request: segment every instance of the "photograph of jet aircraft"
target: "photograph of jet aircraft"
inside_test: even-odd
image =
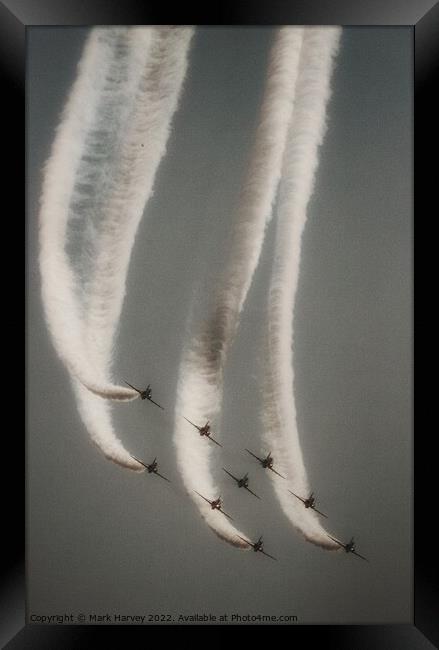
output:
[[[121,602],[130,613],[199,611],[278,614],[297,613],[301,624],[404,622],[411,616],[411,527],[410,308],[411,127],[410,64],[413,42],[406,28],[341,28],[339,51],[332,57],[331,30],[321,28],[195,27],[190,41],[185,27],[108,26],[100,28],[30,27],[27,37],[28,61],[28,343],[28,611],[115,611]],[[256,558],[265,550],[260,534],[277,565]],[[350,552],[369,562],[345,559]]]
[[[248,486],[249,484],[248,472],[241,478],[237,478],[226,469],[222,468],[237,484],[238,487],[246,489],[247,491],[257,498],[260,499],[261,497],[256,494],[251,490],[250,490]]]
[[[151,402],[157,406],[164,411],[164,407],[159,404],[152,399],[152,391],[151,386],[149,383],[145,390],[141,390],[135,387],[125,380],[124,379],[124,383],[125,383],[130,387],[137,392],[142,400],[147,400]]]
[[[304,504],[305,508],[311,508],[324,517],[327,518],[327,515],[323,513],[316,509],[315,505],[316,499],[314,496],[314,493],[311,493],[309,497],[305,499],[297,495],[290,490],[288,490],[291,494],[301,501]]]
[[[135,456],[131,457],[145,467],[148,473],[153,473],[167,481],[170,482],[170,480],[169,479],[158,472],[158,463],[156,458],[155,457],[151,464],[146,464]]]
[[[206,436],[206,437],[217,445],[221,447],[223,446],[218,442],[218,441],[213,438],[209,421],[207,421],[205,425],[201,426],[199,426],[194,423],[184,416],[183,416],[185,420],[189,423],[199,431],[200,436]]]
[[[247,449],[244,449],[255,458],[257,459],[264,469],[269,469],[280,477],[285,479],[285,477],[278,472],[278,471],[274,469],[273,465],[274,463],[274,459],[271,454],[271,452],[269,452],[265,458],[261,458],[254,454],[254,453]]]
[[[262,535],[256,542],[252,542],[238,535],[238,537],[248,544],[252,547],[254,552],[260,552],[269,557],[272,559],[277,561],[277,558],[267,553],[264,549],[263,544],[263,540]]]
[[[195,491],[198,495],[208,503],[210,504],[212,510],[218,510],[227,517],[231,520],[233,520],[232,517],[222,510],[222,501],[221,496],[214,500],[210,500],[205,497],[199,493]]]

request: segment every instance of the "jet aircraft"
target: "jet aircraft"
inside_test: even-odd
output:
[[[222,501],[221,496],[214,500],[210,500],[205,497],[199,493],[200,492],[195,491],[200,497],[210,504],[212,510],[213,510],[217,509],[218,510],[227,517],[232,520],[233,520],[231,516],[226,513],[222,510]]]
[[[279,476],[285,479],[285,477],[278,472],[273,468],[274,460],[270,451],[268,454],[265,458],[260,458],[254,454],[254,453],[247,449],[245,449],[246,451],[259,461],[263,468],[269,469]]]
[[[369,560],[360,554],[356,551],[356,547],[353,536],[350,541],[344,544],[335,538],[330,535],[328,535],[328,537],[341,546],[346,552],[347,553],[352,553],[355,555],[368,562]]]
[[[239,538],[247,543],[252,547],[255,552],[260,552],[274,560],[278,560],[276,558],[264,551],[263,546],[262,536],[254,543],[238,535]]]
[[[170,480],[158,472],[158,465],[157,458],[153,458],[155,459],[149,464],[147,464],[142,461],[134,456],[132,456],[136,461],[143,465],[148,472],[149,473],[153,473],[159,476],[165,480],[169,482],[171,482]]]
[[[245,474],[242,478],[238,478],[232,475],[229,471],[224,468],[223,467],[223,471],[224,471],[236,482],[238,487],[240,488],[244,488],[253,495],[257,498],[260,499],[260,497],[251,490],[250,490],[248,486],[249,482],[248,473]]]
[[[221,447],[223,446],[213,438],[209,421],[207,421],[205,425],[201,426],[201,427],[197,425],[184,416],[183,416],[185,420],[189,423],[199,431],[200,436],[206,436],[206,437],[217,445]]]
[[[307,499],[303,499],[303,498],[297,495],[290,490],[288,490],[291,494],[301,501],[304,504],[305,508],[311,508],[324,517],[327,518],[327,515],[321,512],[315,508],[315,504],[316,500],[314,493],[311,493],[309,497]]]
[[[149,383],[146,389],[142,390],[139,389],[128,383],[125,379],[124,382],[125,383],[139,394],[142,400],[146,399],[154,404],[163,410],[164,410],[164,407],[159,404],[152,399],[152,391],[151,386]]]

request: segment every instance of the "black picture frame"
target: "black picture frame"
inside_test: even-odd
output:
[[[10,142],[7,146],[8,172],[11,180],[4,189],[11,194],[9,205],[16,206],[19,193],[13,181],[22,178],[24,142],[22,126],[25,112],[24,91],[25,85],[26,29],[33,25],[158,24],[235,25],[317,24],[364,25],[404,25],[412,27],[414,39],[416,140],[414,150],[419,172],[415,176],[417,195],[428,201],[428,193],[435,186],[425,169],[424,154],[430,149],[432,134],[437,134],[433,79],[439,63],[439,4],[432,0],[387,0],[383,2],[364,0],[360,3],[349,0],[302,0],[287,2],[278,0],[257,5],[242,2],[216,3],[194,10],[187,6],[172,13],[163,6],[125,0],[125,2],[90,0],[86,3],[63,0],[11,0],[0,6],[0,64],[7,89],[6,119],[10,125]],[[439,644],[439,630],[434,579],[431,563],[437,551],[427,552],[431,533],[426,518],[421,515],[424,495],[433,494],[433,472],[428,471],[431,462],[425,440],[417,440],[415,450],[414,486],[415,490],[414,573],[414,609],[412,623],[407,625],[295,626],[292,641],[300,643],[306,634],[306,643],[317,643],[323,639],[327,648],[358,650],[365,648],[426,649]],[[8,494],[18,495],[14,500],[5,499],[4,520],[15,521],[15,526],[9,527],[2,563],[3,576],[0,617],[4,622],[1,640],[9,648],[79,648],[91,646],[109,634],[112,643],[117,644],[119,639],[125,644],[131,640],[132,634],[145,633],[145,629],[132,626],[106,628],[102,626],[46,626],[25,624],[25,526],[22,511],[24,504],[24,464],[16,460],[14,470],[8,480]],[[14,435],[6,440],[8,458],[24,459],[24,439]]]

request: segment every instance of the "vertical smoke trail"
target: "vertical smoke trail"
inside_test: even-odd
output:
[[[126,278],[132,248],[144,207],[151,194],[156,171],[164,154],[170,131],[171,119],[176,109],[187,67],[187,54],[193,30],[189,28],[154,28],[143,30],[151,32],[152,43],[149,58],[137,92],[132,113],[119,150],[118,162],[111,171],[106,190],[108,198],[102,204],[103,220],[95,247],[95,261],[92,278],[86,289],[86,314],[84,332],[88,355],[102,374],[105,382],[111,383],[110,375],[114,336],[124,299]],[[139,464],[119,445],[112,426],[110,405],[92,394],[76,380],[75,388],[81,415],[94,441],[109,459],[132,469],[140,469]]]
[[[103,370],[106,382],[111,381],[109,374],[111,362],[114,333],[118,323],[125,294],[125,284],[132,249],[137,231],[146,203],[151,195],[157,169],[165,151],[170,131],[172,117],[177,107],[187,67],[187,53],[193,30],[189,28],[141,28],[138,32],[150,32],[151,45],[149,54],[118,152],[118,159],[109,172],[105,198],[101,207],[102,221],[95,249],[95,258],[92,278],[86,286],[86,339],[89,353],[94,359],[98,368]]]
[[[302,50],[293,117],[289,133],[282,172],[277,213],[277,222],[275,252],[269,296],[264,385],[264,411],[262,415],[265,429],[264,440],[267,450],[271,450],[280,473],[287,477],[287,481],[272,475],[274,488],[282,508],[288,518],[307,540],[328,549],[340,548],[328,538],[315,512],[305,508],[301,502],[288,492],[287,488],[306,499],[310,492],[298,436],[295,405],[291,393],[294,381],[291,349],[293,338],[292,317],[299,272],[301,239],[307,216],[306,210],[313,189],[318,160],[318,147],[322,142],[326,128],[326,108],[330,94],[330,81],[334,58],[337,53],[341,29],[337,28],[306,28]]]
[[[237,531],[220,513],[214,512],[193,491],[197,490],[209,499],[216,498],[218,490],[213,481],[210,469],[211,454],[218,454],[220,450],[207,440],[199,436],[194,428],[182,419],[180,413],[184,412],[192,421],[201,425],[215,417],[219,411],[222,397],[222,375],[227,352],[231,344],[237,328],[240,314],[258,262],[267,224],[269,220],[279,181],[288,127],[291,117],[303,29],[287,27],[278,30],[271,52],[265,91],[256,135],[248,170],[240,197],[227,267],[217,295],[215,308],[209,321],[203,325],[201,332],[184,352],[180,367],[175,414],[175,440],[178,463],[185,486],[209,525],[220,537],[241,548],[248,548],[247,544],[236,537]]]
[[[107,457],[124,466],[136,470],[143,469],[127,452],[113,430],[110,407],[100,398],[131,399],[138,396],[135,391],[112,385],[110,377],[114,333],[120,316],[130,255],[138,225],[151,192],[157,168],[165,151],[171,120],[176,108],[187,66],[187,53],[193,30],[189,28],[129,28],[113,29],[99,28],[92,31],[79,66],[79,72],[63,115],[46,169],[41,203],[40,254],[43,300],[49,327],[58,353],[71,372],[81,415],[94,441]],[[71,225],[82,225],[81,262],[76,273],[67,253]],[[99,396],[89,395],[86,388]]]
[[[40,218],[40,266],[43,304],[47,322],[57,353],[72,374],[78,377],[94,391],[100,388],[101,376],[88,357],[83,346],[81,310],[78,301],[80,290],[66,251],[66,241],[69,218],[81,206],[80,193],[93,191],[93,181],[83,182],[84,178],[81,168],[84,164],[89,168],[86,144],[89,135],[99,121],[99,116],[105,114],[105,101],[123,80],[120,76],[121,67],[117,57],[117,49],[122,48],[121,56],[127,59],[131,53],[127,28],[93,29],[78,67],[78,73],[63,113],[45,170],[41,199]],[[133,399],[138,396],[131,390],[120,387],[104,386],[103,391],[108,392],[116,399]],[[125,83],[129,85],[129,74],[125,73]],[[99,141],[99,132],[95,138]]]

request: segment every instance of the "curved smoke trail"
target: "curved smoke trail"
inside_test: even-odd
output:
[[[150,29],[141,28],[142,32],[150,32],[150,51],[129,119],[129,125],[123,135],[123,139],[118,150],[118,163],[107,182],[106,197],[102,207],[104,219],[95,248],[95,260],[92,278],[86,289],[86,314],[85,337],[89,355],[104,374],[105,379],[109,384],[114,336],[119,319],[125,292],[125,284],[132,247],[144,207],[151,193],[156,172],[160,161],[164,154],[170,130],[171,119],[176,109],[187,67],[187,53],[193,30],[189,28],[178,29],[172,28]],[[76,380],[75,386],[80,412],[94,441],[108,458],[131,469],[144,470],[126,451],[115,445],[117,439],[112,427],[110,405],[93,396]]]
[[[146,203],[151,193],[156,171],[166,147],[172,116],[176,109],[187,66],[187,53],[193,30],[189,28],[162,28],[96,29],[92,31],[79,67],[79,72],[64,113],[46,169],[41,208],[40,255],[44,303],[48,324],[58,353],[71,373],[81,415],[93,440],[108,458],[131,469],[144,470],[125,449],[113,430],[109,405],[100,398],[132,400],[138,396],[136,392],[113,384],[110,377],[114,336],[120,316],[130,255],[137,229]],[[84,248],[88,247],[88,255],[83,255],[84,267],[75,274],[66,251],[69,222],[81,221],[86,217]]]
[[[125,294],[125,285],[129,262],[136,234],[146,203],[151,195],[156,172],[165,151],[170,131],[172,117],[176,109],[187,67],[187,52],[193,29],[159,28],[148,29],[142,28],[138,32],[152,32],[149,54],[118,152],[118,162],[111,170],[111,176],[106,185],[106,197],[102,207],[103,219],[96,247],[93,275],[86,288],[86,338],[88,351],[107,377],[110,371],[114,336],[119,319]]]
[[[47,322],[57,353],[72,374],[77,377],[94,392],[101,388],[102,378],[87,356],[82,339],[82,316],[78,298],[80,289],[66,250],[67,227],[81,203],[81,191],[92,191],[93,183],[77,183],[83,159],[86,138],[98,120],[99,115],[103,114],[102,99],[108,95],[106,87],[118,82],[114,78],[117,66],[115,51],[117,45],[127,45],[128,29],[117,28],[113,29],[95,29],[91,32],[78,67],[78,73],[61,118],[49,158],[45,167],[40,210],[40,266],[43,304]],[[134,399],[133,391],[113,386],[102,386],[103,390],[120,399]]]
[[[70,262],[66,248],[68,223],[80,221],[86,207],[88,222],[87,228],[89,256],[95,258],[93,238],[98,237],[96,230],[105,231],[105,224],[93,223],[93,218],[104,219],[102,200],[104,189],[112,192],[113,206],[119,199],[121,241],[118,248],[121,258],[113,261],[116,268],[100,295],[101,306],[97,307],[98,296],[94,302],[96,311],[112,311],[112,317],[95,316],[101,323],[106,322],[106,331],[98,332],[94,340],[98,346],[106,346],[105,339],[110,340],[116,326],[123,298],[126,270],[138,223],[151,190],[156,169],[164,152],[171,118],[174,111],[186,68],[186,54],[192,30],[188,28],[118,28],[114,29],[99,28],[92,30],[79,65],[78,74],[63,113],[45,170],[40,211],[40,263],[43,301],[47,321],[57,353],[74,376],[91,391],[100,396],[114,400],[133,400],[139,395],[131,389],[112,384],[105,376],[104,368],[91,359],[83,343],[83,312],[88,306],[79,304],[78,296],[97,295],[87,284],[81,287]],[[150,111],[147,105],[128,110],[137,94],[138,101],[145,98],[138,90],[139,83],[145,83],[145,70],[149,72],[150,82],[158,87]],[[134,165],[129,193],[108,183],[108,175],[123,180],[127,176],[126,165]],[[131,159],[123,142],[127,128],[131,135],[149,139],[144,148],[131,137]],[[108,268],[112,265],[100,254],[99,264]],[[139,121],[138,129],[132,122],[133,109]],[[149,125],[141,121],[142,112],[148,115]],[[137,177],[137,193],[133,193],[133,181]],[[120,165],[121,149],[126,156]],[[168,53],[172,62],[166,63]]]
[[[341,28],[307,28],[304,38],[293,117],[290,128],[282,172],[277,213],[275,253],[269,296],[268,313],[268,329],[266,341],[263,420],[265,433],[264,440],[267,450],[271,450],[280,473],[287,477],[287,481],[272,475],[274,489],[284,512],[295,527],[311,542],[330,550],[341,548],[329,539],[315,512],[305,508],[301,502],[288,492],[287,488],[306,499],[310,492],[298,436],[295,405],[291,393],[294,379],[291,348],[293,339],[292,318],[299,273],[301,238],[306,220],[306,210],[313,189],[318,160],[318,147],[322,142],[326,127],[326,109],[330,93],[330,81],[334,58],[337,53]]]
[[[303,29],[287,27],[278,30],[271,52],[262,107],[251,158],[239,202],[228,264],[216,298],[216,305],[210,320],[204,324],[201,332],[185,350],[180,367],[175,414],[175,440],[178,464],[186,488],[208,524],[216,534],[235,546],[248,549],[248,545],[237,537],[238,531],[221,513],[215,512],[195,494],[194,489],[210,499],[218,497],[218,490],[213,481],[210,468],[211,455],[219,452],[219,448],[197,434],[193,427],[182,419],[180,413],[184,412],[193,422],[202,424],[218,415],[222,398],[222,375],[227,352],[237,329],[240,314],[256,268],[264,238],[266,225],[269,220],[279,181],[288,127],[291,117]]]

